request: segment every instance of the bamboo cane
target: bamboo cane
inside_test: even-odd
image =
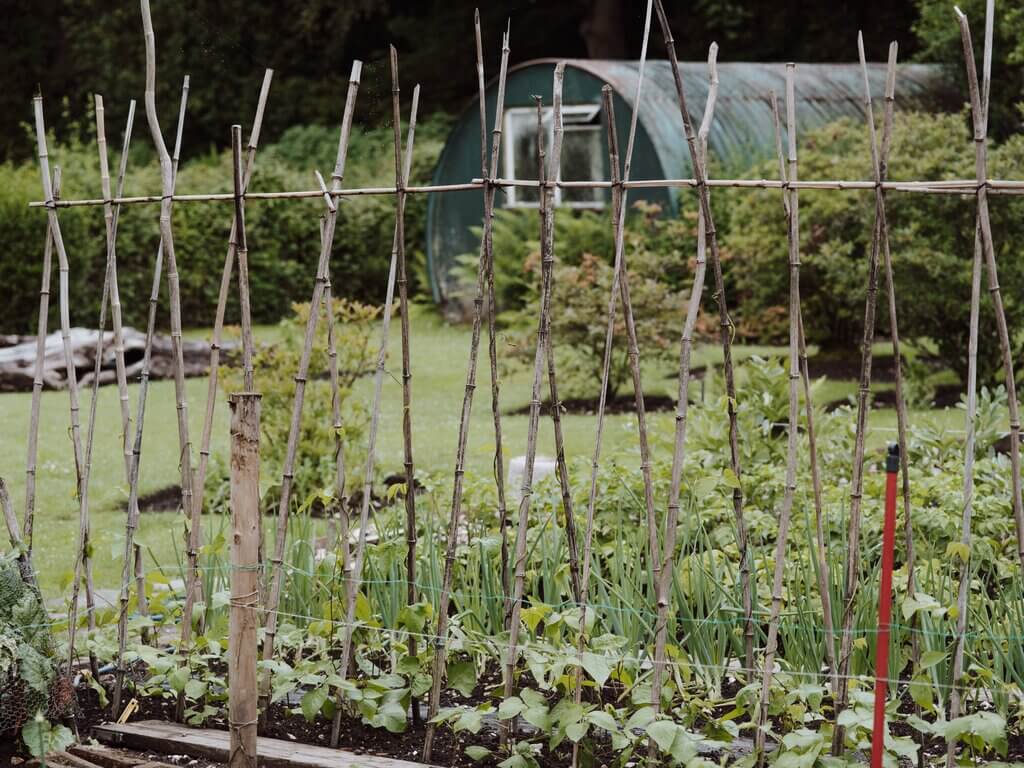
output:
[[[114,246],[119,208],[115,211],[113,205],[104,207],[106,238],[106,262],[105,275],[101,296],[91,395],[84,450],[84,464],[80,505],[81,525],[85,533],[82,555],[86,582],[87,625],[91,634],[96,629],[91,556],[88,540],[90,529],[88,495],[99,391],[100,375],[102,367],[107,304],[112,294],[112,281],[116,276],[114,265]],[[104,111],[102,96],[96,94],[95,99],[95,114],[100,162],[101,184],[105,196],[110,197],[110,184],[106,145]],[[121,165],[121,173],[118,180],[118,194],[123,194],[124,172],[134,113],[133,106],[129,113]],[[98,666],[94,651],[89,650],[89,664],[94,676],[98,676]],[[123,392],[122,408],[127,405],[127,385],[126,380]],[[122,409],[122,430],[126,427]],[[124,371],[122,354],[120,370]],[[126,464],[126,479],[129,469]]]
[[[556,459],[556,472],[560,488],[569,560],[569,574],[573,600],[579,604],[580,596],[579,558],[576,525],[572,500],[572,491],[565,456],[564,438],[561,417],[562,405],[558,394],[554,345],[550,323],[550,312],[548,318],[546,353],[550,400],[550,412],[552,421]],[[560,158],[564,132],[562,113],[562,97],[565,62],[559,62],[555,68],[553,84],[553,142],[547,177],[559,179],[561,172]],[[541,212],[544,229],[542,235],[543,247],[550,255],[552,262],[551,291],[554,287],[553,275],[555,210],[552,191],[543,193],[541,200],[548,208]]]
[[[147,619],[149,618],[149,611],[145,588],[145,578],[143,558],[141,545],[137,542],[133,544],[134,554],[133,560],[134,568],[134,575],[136,587],[137,605],[137,611],[140,616]],[[141,633],[141,640],[144,645],[150,643],[150,634],[149,629],[144,627]]]
[[[601,381],[596,418],[595,443],[591,463],[590,483],[586,513],[579,602],[580,606],[580,629],[577,639],[577,663],[574,675],[574,699],[576,706],[582,703],[582,658],[587,640],[587,613],[595,510],[606,404],[613,344],[616,307],[622,262],[620,255],[617,251],[613,266],[612,288],[609,292]],[[610,174],[612,181],[612,205],[611,218],[614,232],[613,237],[616,241],[623,190],[620,177],[620,159],[611,85],[602,86],[602,103],[606,124]],[[571,768],[579,766],[579,744],[573,743]]]
[[[965,438],[963,508],[961,538],[960,542],[969,554],[972,540],[971,529],[974,492],[974,472],[977,408],[977,359],[983,249],[979,217],[976,221],[975,249],[972,270],[972,287],[969,326],[968,367]],[[950,689],[950,720],[959,714],[960,707],[959,680],[962,674],[964,646],[967,624],[966,609],[970,585],[970,559],[960,564],[962,570],[958,588],[957,607],[956,639],[953,664],[953,684]],[[947,747],[946,768],[952,768],[955,756],[955,745],[951,742]]]
[[[400,91],[396,48],[391,47],[392,107],[396,190],[395,237],[397,256],[397,281],[399,297],[401,344],[402,349],[403,449],[405,484],[406,535],[407,553],[406,559],[407,605],[411,606],[417,602],[416,573],[417,523],[415,500],[415,478],[412,440],[411,343],[409,322],[410,306],[408,299],[408,288],[404,222],[406,199],[404,188],[408,181],[409,169],[403,169],[401,126]],[[412,697],[410,705],[414,724],[419,725],[419,698]],[[417,656],[417,639],[411,634],[407,640],[409,656]],[[413,114],[418,107],[419,88],[417,84],[413,94]]]
[[[736,407],[736,392],[731,348],[734,329],[728,310],[716,231],[710,204],[706,168],[698,150],[696,139],[687,107],[683,83],[671,30],[661,0],[654,0],[673,74],[679,108],[695,178],[705,225],[711,263],[715,284],[715,296],[719,309],[723,364],[729,421],[730,464],[734,475],[733,506],[736,523],[744,617],[745,668],[751,675],[754,667],[754,634],[751,556],[743,507]]]
[[[898,326],[898,316],[893,265],[887,227],[882,230],[882,252],[890,326],[890,335],[894,360],[894,382],[897,423],[897,443],[899,448],[907,576],[907,594],[913,596],[915,592],[915,565],[909,471],[909,456],[907,436],[909,422],[903,384],[902,354]],[[894,112],[896,60],[898,49],[897,42],[893,40],[890,44],[883,118],[883,124],[890,127],[883,131],[883,141],[891,141]],[[911,659],[915,670],[919,668],[921,655],[919,637],[917,632],[918,618],[915,613],[910,619],[911,641]],[[887,167],[874,169],[879,180],[887,177]],[[867,77],[866,61],[861,46],[861,65],[865,81]],[[879,163],[883,157],[887,163],[890,151],[889,146],[883,146]],[[873,122],[868,130],[872,140],[876,142]],[[923,766],[923,740],[919,753],[919,764]],[[915,710],[920,716],[920,708],[915,702]]]
[[[1022,495],[1020,448],[1020,421],[1018,399],[1015,380],[1013,353],[1000,286],[988,206],[988,191],[984,185],[987,179],[987,148],[988,94],[990,86],[990,75],[987,69],[983,74],[984,102],[979,92],[978,77],[973,57],[968,63],[968,80],[974,128],[976,174],[978,182],[977,201],[984,257],[988,278],[988,288],[994,308],[1008,397],[1012,503],[1016,525],[1018,557],[1024,571],[1024,501]],[[991,67],[991,30],[994,1],[990,0],[986,20],[986,47],[984,53],[985,68]],[[965,55],[973,53],[967,17],[961,13],[959,18]]]
[[[786,200],[789,260],[789,391],[785,490],[779,518],[768,633],[764,655],[760,702],[755,739],[755,751],[759,767],[764,765],[771,687],[778,642],[779,619],[782,607],[785,560],[792,509],[796,491],[799,405],[800,296],[799,289],[800,266],[799,211],[795,191],[783,192]],[[789,167],[794,176],[797,169],[794,65],[789,63],[786,72],[786,105]],[[773,91],[770,95],[776,132],[781,138],[781,129],[776,95]]]
[[[708,179],[702,182],[694,178],[635,179],[621,184],[626,189],[697,188],[783,189],[778,179]],[[879,189],[907,193],[973,196],[979,184],[974,180],[954,179],[946,180],[883,182]],[[448,184],[407,186],[404,193],[411,195],[479,190],[490,184],[498,188],[511,187],[536,188],[537,181],[496,177],[492,180],[476,178],[463,182]],[[877,188],[873,181],[822,179],[797,181],[789,185],[789,189],[847,191],[870,191]],[[126,205],[155,204],[162,201],[160,194],[115,198],[110,201],[100,198],[58,200],[53,203],[55,208],[101,206],[107,202]],[[247,200],[309,199],[322,197],[318,189],[257,192],[246,193]],[[1024,180],[988,179],[983,186],[992,194],[1024,195]],[[398,191],[392,186],[349,188],[331,192],[332,197],[367,196],[394,196]],[[174,195],[171,199],[177,203],[216,202],[234,202],[233,193],[198,193]],[[609,180],[549,181],[548,186],[564,189],[611,189]],[[30,201],[29,208],[46,208],[45,201]]]
[[[326,321],[328,365],[332,405],[332,427],[334,435],[335,457],[335,475],[334,496],[340,519],[340,535],[335,537],[333,527],[333,518],[331,519],[328,539],[330,548],[336,547],[340,541],[342,552],[342,564],[347,563],[351,557],[349,537],[349,519],[345,492],[346,480],[346,470],[344,450],[343,425],[341,414],[341,400],[335,331],[335,323],[332,285],[328,271],[328,278],[324,288],[324,300]],[[321,234],[321,248],[326,232],[326,216],[320,218]]]
[[[824,655],[829,670],[831,690],[834,694],[838,688],[838,672],[835,654],[834,629],[831,600],[831,573],[827,553],[824,521],[822,484],[818,467],[817,445],[815,432],[813,396],[802,316],[802,308],[798,306],[797,319],[798,323],[800,372],[805,402],[805,412],[809,459],[815,515],[815,542],[819,593],[822,605]],[[782,143],[781,126],[776,127],[776,151],[779,162],[780,178],[788,182],[782,198],[784,212],[788,219],[791,207],[798,207],[798,192],[790,187],[798,178],[798,170],[796,159],[792,160],[787,174],[787,160]]]
[[[347,676],[352,657],[352,645],[356,619],[355,612],[365,554],[370,505],[372,494],[377,437],[382,399],[382,394],[395,289],[402,256],[400,252],[404,247],[404,231],[402,219],[404,212],[404,195],[397,206],[396,219],[381,331],[381,341],[377,359],[374,382],[374,397],[372,405],[359,525],[359,535],[354,557],[345,564],[345,582],[347,590],[346,618],[344,626],[341,659],[338,672],[342,680]],[[413,98],[406,149],[405,171],[398,171],[406,179],[411,167],[418,107],[418,87]],[[336,747],[339,739],[344,700],[343,690],[339,687],[336,710],[332,725],[331,746]],[[411,468],[411,422],[410,432],[403,431],[407,441],[406,465],[407,475]],[[397,84],[397,51],[392,45],[391,54],[393,75]],[[407,490],[407,497],[414,493],[411,485]]]
[[[987,177],[987,128],[991,57],[991,29],[994,3],[990,1],[987,5],[983,84],[979,85],[968,18],[956,8],[967,70],[975,147],[975,167],[979,187],[977,191],[977,227],[975,277],[978,286],[972,285],[972,316],[970,362],[975,363],[977,338],[977,318],[975,312],[975,294],[980,294],[979,260],[983,258],[988,275],[988,287],[995,312],[1007,389],[1010,427],[1010,445],[1012,502],[1016,524],[1019,557],[1024,569],[1024,513],[1022,509],[1020,465],[1020,423],[1010,340],[1000,288],[990,222],[987,193],[984,183]],[[953,666],[953,685],[950,692],[950,720],[959,716],[969,586],[971,566],[970,547],[970,519],[973,490],[973,461],[974,421],[973,404],[976,412],[976,382],[969,378],[968,411],[968,436],[970,455],[965,460],[965,489],[963,542],[967,548],[968,556],[962,567],[958,596],[957,640]],[[946,765],[953,766],[955,757],[955,741],[948,744]],[[976,377],[976,368],[968,375]]]
[[[265,631],[262,653],[263,661],[272,660],[277,627],[277,614],[283,583],[283,567],[293,475],[304,402],[305,388],[323,293],[328,280],[330,255],[336,219],[336,210],[329,213],[321,238],[321,245],[301,354],[295,380],[295,390],[281,484],[281,496],[278,507],[274,548],[271,563],[270,587],[266,605]],[[362,63],[356,59],[352,66],[340,132],[335,168],[332,174],[332,184],[340,188],[344,175],[355,104],[360,82]],[[260,686],[261,712],[265,715],[270,701],[271,677],[269,668],[264,671]]]
[[[83,449],[80,424],[80,413],[77,378],[70,338],[69,264],[61,232],[56,207],[48,207],[47,211],[52,239],[58,256],[59,278],[59,300],[64,356],[69,395],[71,436],[75,466],[76,492],[79,503],[79,531],[69,621],[68,668],[73,668],[75,657],[75,639],[78,617],[78,599],[83,567],[89,573],[89,525]],[[38,156],[44,196],[47,201],[52,201],[53,197],[41,95],[33,98]],[[92,597],[91,584],[87,581],[87,609],[91,610]]]
[[[861,367],[858,390],[856,430],[852,471],[848,536],[842,630],[839,655],[838,694],[835,698],[835,712],[837,718],[847,706],[849,690],[849,671],[853,646],[853,625],[855,600],[859,586],[859,547],[864,469],[864,458],[871,380],[878,286],[879,259],[883,240],[887,238],[884,203],[885,191],[880,185],[885,179],[881,174],[887,170],[892,127],[891,120],[883,125],[882,147],[880,153],[875,137],[873,108],[869,84],[865,75],[864,107],[869,125],[870,149],[876,185],[875,200],[875,221],[869,259],[864,324],[861,346]],[[832,754],[836,756],[842,754],[844,748],[845,728],[837,722],[833,734]],[[889,72],[887,80],[894,82],[895,51],[890,51]],[[858,33],[858,48],[863,61],[863,37]]]
[[[182,342],[180,282],[173,238],[172,214],[175,179],[174,165],[164,140],[156,110],[155,92],[156,72],[155,35],[153,29],[149,0],[140,0],[146,51],[146,74],[145,103],[147,120],[160,162],[163,197],[160,214],[160,230],[167,267],[171,344],[174,361],[174,381],[179,443],[179,456],[181,483],[181,509],[188,522],[193,511],[191,454],[192,450],[189,432],[187,394],[185,384]],[[201,532],[197,525],[193,531],[190,526],[186,538],[187,577],[185,585],[196,585],[198,577],[198,544]],[[190,651],[192,632],[191,605],[188,598],[191,593],[189,589],[183,610],[179,653],[187,656]],[[179,694],[176,715],[180,722],[184,709],[184,696]],[[126,549],[125,568],[130,565],[130,551]]]
[[[245,221],[245,208],[244,197],[245,189],[242,151],[241,126],[236,124],[231,127],[233,164],[233,181],[236,198],[234,227],[236,234],[236,254],[238,262],[238,274],[242,346],[243,372],[243,384],[246,393],[254,392],[254,371],[253,366],[254,346],[251,315],[248,260],[248,248]]]
[[[655,628],[655,647],[650,699],[656,711],[660,711],[662,677],[664,672],[670,590],[674,568],[675,546],[685,454],[693,337],[699,313],[706,271],[706,235],[703,215],[698,211],[697,251],[695,272],[680,342],[679,367],[672,468],[670,478],[669,500],[666,514],[660,579],[656,587],[657,613]],[[703,118],[697,135],[702,160],[707,163],[707,141],[717,100],[718,86],[717,60],[718,44],[712,42],[708,55],[709,85]]]
[[[124,352],[123,327],[117,272],[116,251],[116,236],[121,205],[104,204],[107,258],[104,294],[109,294],[113,332],[116,380],[118,388],[122,427],[122,450],[124,457],[126,481],[130,471],[131,452],[130,447],[131,420]],[[108,199],[112,197],[110,182],[102,96],[96,94],[97,147],[99,152],[102,195]],[[131,100],[120,158],[117,185],[117,197],[123,196],[128,154],[134,118],[136,102]],[[102,356],[103,332],[106,323],[101,319],[97,345],[95,378],[93,386],[93,405],[90,419],[94,418],[99,375],[99,362]],[[101,318],[106,302],[105,297],[101,309]],[[87,453],[92,449],[90,437]]]
[[[39,421],[43,383],[43,373],[48,319],[53,247],[52,228],[48,219],[45,238],[40,290],[39,313],[37,321],[36,352],[30,413],[29,429],[26,465],[26,490],[25,509],[22,532],[24,546],[29,554],[32,550],[35,503],[35,493],[37,469]],[[55,166],[53,170],[52,193],[55,201],[59,198],[61,185],[60,167]]]
[[[497,516],[501,539],[501,579],[506,626],[511,605],[508,564],[508,514],[505,487],[502,428],[500,408],[500,383],[497,354],[497,332],[496,328],[497,298],[495,288],[493,252],[492,224],[487,227],[482,242],[486,264],[486,286],[489,360],[490,364],[491,406],[495,438],[495,449],[493,467],[497,499]],[[479,108],[480,112],[481,174],[482,179],[491,179],[497,176],[497,167],[489,169],[486,118],[486,92],[479,9],[475,9],[474,18]],[[494,197],[488,188],[483,186],[484,219],[493,222]]]
[[[127,614],[129,598],[130,566],[133,549],[134,533],[138,523],[139,510],[138,506],[139,478],[145,411],[149,387],[152,344],[155,335],[156,315],[161,283],[164,253],[162,236],[155,257],[148,311],[147,327],[140,378],[129,481],[129,495],[127,508],[125,546],[119,600],[118,631],[118,653],[116,659],[115,684],[111,704],[112,713],[115,718],[119,716],[124,674],[123,661],[127,639]],[[189,79],[187,75],[183,81],[178,117],[174,154],[172,161],[172,181],[176,179],[189,87]]]
[[[513,695],[522,602],[524,592],[529,515],[532,499],[532,486],[537,447],[541,400],[541,389],[549,341],[553,260],[552,246],[554,238],[548,239],[549,219],[552,213],[548,200],[548,189],[542,185],[539,196],[541,259],[540,313],[538,321],[524,468],[518,511],[514,556],[514,581],[511,610],[508,625],[509,637],[507,654],[504,663],[504,696],[507,700]],[[538,177],[542,182],[547,175],[542,98],[535,95],[536,117],[536,137],[538,152]],[[554,133],[552,149],[552,168],[557,169],[561,150],[562,131]],[[504,722],[501,734],[503,745],[515,734],[515,717]],[[555,120],[557,125],[561,123],[561,115],[556,111]],[[561,110],[560,98],[555,108]],[[556,89],[559,80],[556,74]]]
[[[236,222],[233,216],[227,252],[223,268],[211,340],[207,395],[194,491],[193,525],[198,525],[201,518],[205,489],[205,482],[208,466],[219,379],[219,367],[224,319],[237,246],[236,237]],[[265,107],[273,74],[273,69],[266,69],[246,150],[246,159],[242,190],[247,191],[253,171]]]
[[[461,512],[465,456],[474,393],[476,385],[477,360],[482,321],[482,307],[486,288],[493,220],[494,185],[488,184],[485,188],[485,209],[478,267],[469,356],[457,441],[451,510],[435,637],[433,641],[432,684],[428,708],[428,721],[424,741],[424,761],[430,761],[436,725],[430,721],[437,715],[442,683],[446,668],[445,647],[448,623],[448,613]],[[509,55],[509,35],[507,29],[503,37],[501,65],[499,72],[496,109],[492,134],[490,172],[495,176],[499,157],[503,119],[506,77]]]

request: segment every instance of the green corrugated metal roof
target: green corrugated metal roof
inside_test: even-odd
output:
[[[709,141],[710,154],[721,166],[739,172],[774,152],[775,143],[773,121],[768,95],[772,89],[784,99],[786,64],[742,63],[719,63],[719,91]],[[798,128],[802,132],[846,116],[863,116],[863,74],[858,64],[796,64],[794,77]],[[691,176],[689,156],[679,117],[677,97],[670,63],[665,60],[647,61],[641,96],[640,123],[652,139],[667,177]],[[935,108],[936,95],[943,87],[943,70],[940,66],[924,64],[898,64],[896,83],[896,102],[901,107]],[[610,84],[632,109],[635,105],[639,61],[631,61],[568,59],[567,66],[581,69]],[[680,63],[689,110],[696,126],[701,120],[709,88],[707,63]],[[886,64],[868,64],[869,79],[875,99],[883,98]],[[510,77],[517,70],[557,61],[553,59],[526,62],[510,69]]]
[[[708,142],[713,172],[740,175],[758,161],[774,156],[775,149],[774,125],[768,95],[771,90],[784,97],[786,64],[720,63],[718,100]],[[646,64],[632,174],[634,179],[692,177],[689,155],[679,116],[673,75],[669,61],[653,60]],[[457,255],[475,252],[479,241],[470,228],[480,226],[483,212],[481,192],[475,190],[430,194],[427,219],[427,258],[435,300],[449,298],[452,265]],[[797,64],[795,74],[797,124],[801,133],[846,116],[863,119],[863,76],[858,64]],[[600,103],[600,87],[607,82],[613,89],[619,139],[624,152],[631,112],[635,103],[639,61],[569,59],[565,77],[565,104]],[[479,175],[479,111],[475,98],[454,124],[434,173],[434,184],[457,183]],[[901,64],[896,73],[896,108],[934,109],[948,103],[944,69],[939,65]],[[508,70],[506,107],[533,106],[532,94],[542,94],[545,105],[551,102],[552,75],[557,59],[541,59],[522,63]],[[695,126],[700,122],[709,89],[707,63],[689,62],[680,64],[689,107]],[[649,199],[670,212],[675,212],[680,189],[638,189],[630,197]],[[880,100],[884,92],[885,64],[868,64],[873,97]],[[490,82],[485,95],[489,127],[492,123],[496,105],[496,81]]]

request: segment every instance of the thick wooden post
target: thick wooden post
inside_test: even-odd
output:
[[[260,394],[248,392],[232,394],[229,398],[231,417],[230,499],[232,516],[231,577],[231,602],[229,632],[229,672],[230,768],[255,768],[257,763],[257,640],[258,566],[260,514],[259,505],[259,434]]]

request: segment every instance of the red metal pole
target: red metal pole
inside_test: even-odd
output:
[[[885,709],[887,693],[890,630],[892,599],[892,583],[896,513],[897,478],[899,467],[899,447],[894,444],[889,447],[886,463],[886,487],[882,550],[882,565],[880,586],[878,631],[876,638],[876,676],[874,710],[874,721],[871,760],[871,768],[882,768],[884,751],[885,719]]]

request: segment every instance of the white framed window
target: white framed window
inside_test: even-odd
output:
[[[602,180],[605,172],[604,146],[601,138],[600,105],[565,105],[562,110],[564,132],[559,177],[559,181],[581,181]],[[517,107],[506,109],[503,128],[505,136],[503,156],[505,178],[535,181],[538,177],[537,117],[536,107]],[[604,189],[564,189],[555,187],[553,203],[557,206],[596,209],[605,207]],[[539,189],[527,187],[508,187],[505,191],[505,207],[534,208],[539,207]],[[545,148],[549,153],[553,135],[553,111],[551,107],[543,107],[542,122],[545,132]]]

